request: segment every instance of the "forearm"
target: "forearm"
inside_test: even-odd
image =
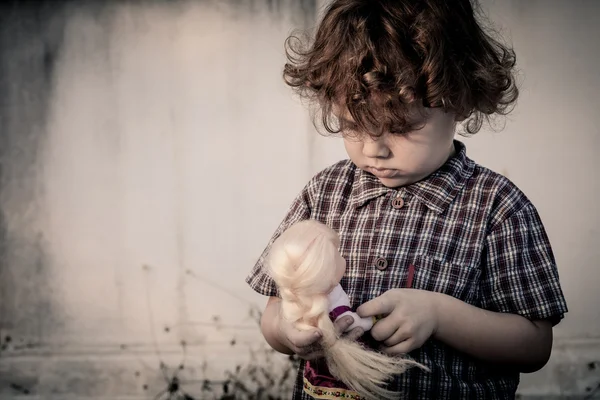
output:
[[[533,322],[519,315],[493,312],[481,309],[444,294],[438,294],[437,309],[438,325],[433,337],[458,350],[483,360],[511,365],[523,372],[533,372],[543,367],[549,358],[552,344],[552,329],[548,322]]]
[[[282,344],[279,335],[278,321],[281,303],[280,299],[274,297],[270,297],[261,318],[261,323],[260,325],[262,334],[269,345],[275,350],[284,354],[295,354],[289,348]]]

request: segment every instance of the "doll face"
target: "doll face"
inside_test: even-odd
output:
[[[336,258],[334,268],[335,266],[335,273],[333,277],[333,280],[331,284],[330,289],[331,290],[337,286],[340,282],[346,271],[346,261],[340,254],[336,252]]]

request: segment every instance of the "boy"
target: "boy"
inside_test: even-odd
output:
[[[552,250],[538,213],[526,196],[512,182],[468,159],[464,144],[454,138],[457,123],[462,121],[468,133],[477,133],[487,115],[507,113],[518,97],[512,73],[515,61],[513,52],[486,34],[477,22],[469,0],[340,0],[330,3],[310,49],[289,51],[284,74],[287,83],[319,104],[326,130],[341,134],[350,160],[343,160],[316,174],[299,194],[246,281],[252,288],[269,297],[261,322],[262,333],[273,349],[302,357],[293,399],[360,397],[337,383],[320,388],[313,379],[320,364],[319,331],[299,331],[280,317],[277,288],[261,266],[272,242],[291,224],[309,217],[327,224],[341,235],[340,251],[347,261],[347,271],[341,283],[360,317],[383,316],[366,336],[369,343],[376,342],[380,350],[392,354],[407,354],[430,369],[429,373],[416,368],[394,378],[390,386],[403,399],[514,399],[520,373],[537,371],[546,364],[552,348],[552,329],[567,311]],[[352,322],[352,318],[335,323],[340,335]],[[352,338],[360,338],[364,332],[357,328],[347,334]]]

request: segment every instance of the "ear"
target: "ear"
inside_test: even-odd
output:
[[[462,122],[468,118],[468,116],[461,115],[457,114],[455,114],[455,122]]]

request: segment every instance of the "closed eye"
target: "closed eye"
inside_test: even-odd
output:
[[[389,129],[389,133],[397,135],[405,135],[409,133],[421,130],[426,124],[426,120],[422,122],[413,123],[403,126],[404,127],[400,126],[393,127]]]
[[[398,135],[405,134],[408,132],[410,132],[411,129],[407,128],[403,128],[397,127],[399,128],[391,128],[389,129],[389,133]]]

